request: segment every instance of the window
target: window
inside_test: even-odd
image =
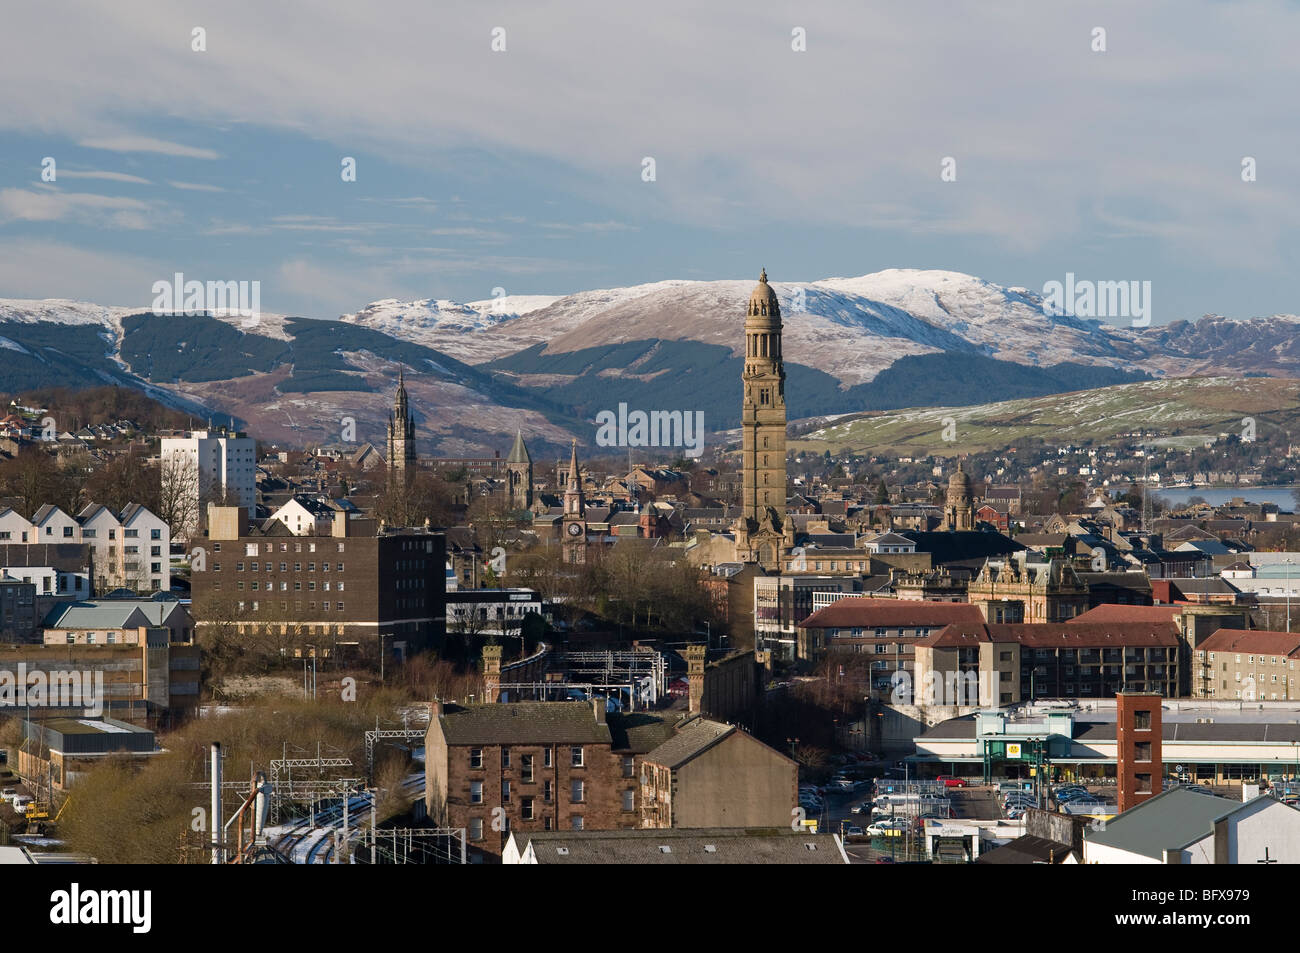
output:
[[[534,798],[521,798],[521,818],[524,820],[534,820],[535,816],[534,807]]]
[[[575,831],[580,831],[584,829],[583,824],[583,817],[580,815],[575,815],[571,817],[571,829]]]
[[[501,751],[501,766],[503,769],[507,769],[511,767],[510,748],[502,746]]]
[[[622,757],[622,778],[630,778],[634,777],[634,757],[630,755],[626,755]]]
[[[635,810],[635,793],[633,789],[627,789],[622,792],[622,810],[625,812],[630,812]]]
[[[543,756],[543,761],[544,767],[549,768],[553,767],[553,749],[549,748],[544,749]]]
[[[571,803],[582,803],[584,799],[584,782],[581,780],[573,780],[571,783]]]
[[[481,769],[483,766],[483,753],[481,748],[470,748],[470,767],[473,769]]]
[[[471,840],[483,840],[483,818],[471,818],[469,822],[469,835]]]
[[[1135,744],[1135,760],[1141,762],[1148,762],[1152,760],[1153,747],[1151,742],[1139,742]]]
[[[579,746],[573,746],[571,749],[571,767],[583,767],[583,748]]]
[[[483,786],[483,781],[470,781],[470,804],[480,804],[484,801],[482,792]]]
[[[546,780],[543,787],[543,799],[546,803],[550,803],[553,797],[552,788],[552,781]]]
[[[510,780],[503,780],[501,787],[501,797],[502,803],[509,803],[510,799]]]
[[[1152,717],[1151,712],[1147,711],[1134,712],[1134,730],[1151,730],[1152,726]]]
[[[534,780],[534,755],[523,755],[521,758],[521,780],[525,783],[532,783]]]

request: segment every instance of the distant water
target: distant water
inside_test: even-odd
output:
[[[1295,486],[1267,486],[1265,487],[1238,487],[1232,488],[1190,487],[1165,488],[1154,491],[1153,496],[1157,497],[1167,504],[1177,506],[1184,504],[1193,496],[1200,497],[1210,504],[1216,506],[1228,503],[1235,498],[1242,498],[1251,503],[1275,503],[1281,511],[1294,512],[1297,506],[1294,491],[1299,488]]]

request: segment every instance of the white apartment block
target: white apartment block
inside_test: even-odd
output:
[[[0,543],[36,545],[54,543],[88,544],[95,591],[102,593],[118,588],[128,588],[140,593],[170,590],[170,534],[166,522],[139,504],[130,504],[119,514],[100,504],[89,504],[73,518],[56,506],[47,504],[39,508],[30,522],[8,507],[0,512]],[[72,593],[89,596],[85,574],[35,566],[2,567],[12,577],[37,583],[37,595]]]
[[[164,475],[173,466],[185,466],[187,475],[193,473],[192,510],[197,516],[210,495],[224,490],[238,499],[240,505],[247,508],[250,517],[256,516],[256,441],[244,434],[230,431],[193,431],[182,437],[165,437],[161,439],[160,457]]]

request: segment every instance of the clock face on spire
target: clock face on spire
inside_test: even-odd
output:
[[[571,523],[568,528],[569,535],[576,537],[583,532],[582,526],[576,523]]]

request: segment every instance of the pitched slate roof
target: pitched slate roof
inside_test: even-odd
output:
[[[1300,633],[1291,633],[1273,630],[1241,630],[1220,628],[1195,647],[1200,651],[1245,653],[1280,656],[1300,656]]]
[[[953,603],[885,598],[851,597],[840,599],[813,613],[798,625],[802,628],[820,628],[935,625],[946,625],[956,622],[980,623],[983,617],[978,607],[970,603]]]
[[[703,718],[698,718],[690,721],[672,737],[645,755],[645,760],[671,769],[679,766],[694,758],[736,731],[733,726]]]
[[[181,605],[177,601],[131,600],[106,599],[56,605],[45,618],[43,625],[48,628],[65,629],[101,629],[136,627],[140,625],[164,626],[168,617]]]
[[[920,640],[916,644],[931,647],[955,647],[989,643],[1016,643],[1033,648],[1093,648],[1125,646],[1174,647],[1179,644],[1176,624],[1170,621],[1158,623],[1026,623],[988,624],[954,623],[940,631]]]
[[[1244,803],[1212,795],[1196,793],[1183,788],[1174,788],[1150,798],[1107,821],[1104,829],[1085,831],[1085,842],[1113,847],[1163,861],[1165,850],[1182,848],[1187,844],[1211,833],[1216,820],[1243,807]]]
[[[522,832],[511,835],[522,852],[530,845],[539,864],[645,864],[666,865],[689,864],[848,864],[849,860],[836,836],[831,834],[813,835],[785,830],[699,829]]]
[[[611,734],[608,726],[597,722],[592,704],[588,702],[516,702],[496,704],[482,704],[447,710],[438,718],[448,745],[547,744],[611,744]]]
[[[992,850],[982,852],[974,862],[978,864],[1007,864],[1064,863],[1071,853],[1071,845],[1032,835],[1024,835]]]
[[[1158,622],[1171,621],[1180,615],[1184,607],[1168,605],[1160,606],[1146,606],[1111,604],[1103,604],[1080,614],[1070,621],[1070,624],[1127,622]]]

